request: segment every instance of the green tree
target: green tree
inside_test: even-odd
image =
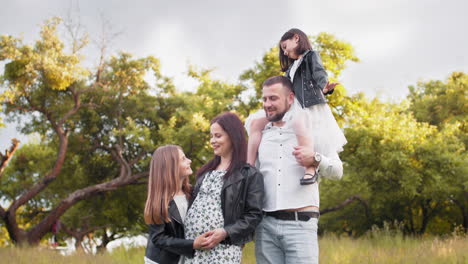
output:
[[[466,134],[468,115],[468,102],[467,98],[468,92],[468,75],[462,72],[453,72],[448,78],[446,82],[438,80],[434,80],[426,82],[420,82],[415,86],[410,86],[408,98],[411,104],[409,109],[418,121],[441,127],[448,123],[459,122],[462,124],[462,128]]]
[[[413,113],[416,119],[421,122],[425,122],[437,126],[441,132],[450,131],[463,142],[465,149],[468,142],[468,102],[467,98],[468,90],[468,75],[462,72],[454,72],[448,77],[446,81],[434,80],[426,82],[420,82],[415,86],[410,86],[408,98],[410,105],[409,111]],[[454,179],[450,179],[453,185],[459,187],[451,190],[450,197],[450,201],[461,211],[463,227],[468,231],[468,182],[463,173]],[[460,158],[464,158],[466,163],[466,153],[461,153]]]
[[[457,136],[457,126],[448,126],[440,132],[435,126],[419,122],[408,111],[408,105],[404,103],[398,104],[384,103],[376,99],[368,100],[361,94],[350,98],[351,103],[347,109],[345,132],[348,142],[341,156],[345,166],[345,175],[343,180],[338,182],[323,181],[321,187],[324,207],[329,207],[340,202],[353,195],[359,195],[368,207],[357,207],[325,216],[324,221],[330,227],[360,235],[373,224],[381,225],[385,222],[400,221],[406,233],[421,234],[425,232],[430,221],[434,220],[449,204],[448,198],[453,194],[463,192],[467,181],[465,146]]]
[[[16,177],[27,177],[25,188],[9,197],[10,206],[6,210],[0,207],[0,216],[3,220],[12,241],[16,243],[37,244],[50,230],[53,224],[69,209],[78,202],[103,192],[114,190],[136,182],[148,174],[144,162],[149,150],[154,148],[154,141],[141,138],[152,133],[151,128],[143,124],[154,120],[138,120],[138,110],[153,111],[153,103],[149,109],[148,94],[149,84],[144,80],[145,74],[152,72],[158,82],[167,83],[167,79],[160,76],[158,59],[151,57],[133,60],[130,55],[122,53],[99,65],[98,71],[94,74],[80,66],[81,57],[75,47],[83,47],[85,40],[73,43],[72,51],[67,53],[64,45],[56,33],[61,19],[55,18],[46,22],[41,31],[41,38],[34,46],[24,45],[20,40],[10,36],[2,36],[0,42],[0,60],[6,62],[4,75],[1,77],[4,90],[2,95],[5,114],[11,118],[27,117],[30,121],[22,127],[22,131],[27,134],[35,132],[43,136],[43,144],[53,148],[52,163],[42,162],[40,166],[49,166],[44,170],[38,170],[23,174],[13,171],[4,177],[5,182],[14,181]],[[75,189],[68,189],[64,195],[56,195],[56,200],[47,200],[48,206],[44,215],[24,226],[19,223],[17,213],[28,207],[58,179],[73,177],[63,173],[65,161],[70,158],[79,161],[86,160],[86,152],[78,156],[69,153],[70,145],[112,158],[116,172],[113,176],[91,184],[74,184]],[[171,89],[170,84],[164,84],[158,87],[161,97]],[[140,107],[131,104],[138,101]],[[90,132],[82,135],[82,131]]]

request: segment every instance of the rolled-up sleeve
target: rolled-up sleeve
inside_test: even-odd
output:
[[[328,178],[329,179],[338,180],[342,178],[343,174],[343,165],[337,153],[334,154],[326,156],[322,155],[322,159],[319,165],[319,173],[320,177]]]

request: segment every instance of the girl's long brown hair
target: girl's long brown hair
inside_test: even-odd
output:
[[[147,200],[145,205],[144,216],[145,222],[148,224],[162,224],[165,222],[171,222],[168,211],[169,203],[177,193],[182,183],[182,189],[188,200],[190,193],[190,187],[187,176],[181,183],[179,168],[179,151],[181,147],[174,145],[165,145],[156,149],[152,157],[150,165]]]

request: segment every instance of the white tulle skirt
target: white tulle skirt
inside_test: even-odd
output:
[[[328,104],[319,104],[311,106],[307,108],[302,108],[296,98],[289,111],[283,116],[283,120],[286,120],[300,116],[305,123],[306,131],[311,132],[307,136],[313,140],[314,150],[325,155],[330,154],[334,152],[338,153],[343,151],[343,147],[347,142],[346,138],[337,123]],[[266,116],[265,111],[262,109],[249,115],[245,121],[245,127],[248,133],[250,133],[250,125],[252,120],[258,119]]]

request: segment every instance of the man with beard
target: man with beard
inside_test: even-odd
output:
[[[295,126],[296,120],[294,115],[300,114],[300,109],[292,110],[296,107],[300,107],[294,101],[294,95],[292,91],[292,84],[289,79],[283,76],[275,76],[264,81],[262,89],[263,105],[268,123],[262,132],[262,138],[258,151],[257,166],[264,177],[265,195],[263,206],[264,218],[257,228],[255,241],[256,261],[261,264],[266,263],[318,263],[318,251],[317,228],[319,213],[319,193],[318,182],[308,185],[299,185],[299,179],[304,175],[305,167],[314,166],[318,168],[318,176],[334,179],[341,179],[343,171],[342,163],[337,153],[322,153],[314,152],[311,147],[298,146]],[[321,142],[314,142],[316,147]]]

